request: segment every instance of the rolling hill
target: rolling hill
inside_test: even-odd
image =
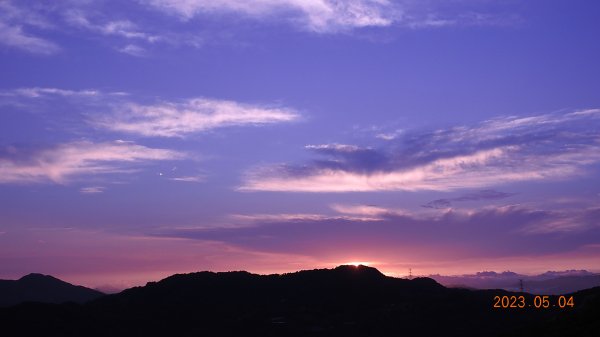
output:
[[[511,295],[524,295],[529,303],[533,303],[533,295],[512,293],[501,290],[471,290],[445,288],[430,278],[402,279],[388,277],[371,267],[340,266],[334,269],[311,270],[279,275],[258,275],[245,272],[228,272],[224,273],[204,272],[174,275],[163,280],[102,297],[84,304],[42,304],[28,303],[0,310],[0,326],[13,332],[14,336],[42,335],[47,336],[409,336],[512,336],[516,335],[541,336],[539,332],[554,324],[553,332],[580,331],[574,336],[596,336],[588,333],[600,331],[600,322],[594,314],[599,310],[600,287],[574,294],[575,308],[560,308],[537,309],[529,307],[521,309],[493,309],[494,296]]]
[[[39,274],[29,274],[17,280],[0,280],[0,306],[9,306],[25,302],[33,302],[56,303],[72,302],[83,303],[103,296],[104,294],[98,291],[81,286],[76,286],[58,279],[51,276]]]

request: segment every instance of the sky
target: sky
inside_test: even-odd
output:
[[[448,275],[507,270],[529,275],[550,270],[585,269],[600,273],[600,42],[600,5],[597,1],[387,0],[77,0],[55,2],[0,0],[0,278],[15,279],[32,272],[50,274],[76,284],[117,290],[183,272],[245,270],[257,273],[277,273],[363,262],[393,276],[440,274]]]

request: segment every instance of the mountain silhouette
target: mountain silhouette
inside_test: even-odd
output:
[[[257,275],[242,271],[234,272],[201,272],[174,275],[157,282],[151,282],[142,287],[135,287],[82,304],[45,304],[27,303],[12,307],[0,309],[0,326],[13,332],[11,336],[280,336],[540,336],[539,331],[547,331],[544,327],[553,325],[552,332],[564,332],[575,331],[572,325],[576,323],[579,334],[565,333],[571,336],[597,336],[584,333],[600,331],[600,324],[596,315],[599,305],[600,287],[574,294],[576,309],[493,309],[494,296],[511,295],[525,295],[529,303],[533,303],[532,295],[507,292],[503,290],[471,290],[446,288],[429,278],[403,279],[387,277],[374,268],[363,266],[341,266],[333,269],[317,269],[279,275]]]
[[[572,293],[577,291],[600,286],[600,275],[583,270],[568,270],[566,271],[549,271],[539,275],[523,275],[512,272],[504,272],[500,273],[492,272],[479,272],[475,274],[450,276],[434,275],[428,276],[447,287],[459,287],[477,289],[503,289],[511,291],[519,291],[522,280],[525,291],[533,294],[556,295]]]
[[[104,294],[98,291],[81,286],[76,286],[48,275],[36,274],[33,273],[22,277],[18,280],[0,280],[0,306],[10,306],[29,301],[32,302],[57,303],[72,302],[83,303],[103,296]]]

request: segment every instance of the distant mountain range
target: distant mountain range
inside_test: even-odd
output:
[[[81,286],[76,286],[58,279],[51,276],[39,274],[29,274],[17,280],[0,280],[0,306],[9,306],[29,301],[33,302],[54,303],[74,302],[83,303],[103,296],[104,294],[98,291]]]
[[[533,296],[499,290],[474,290],[446,288],[430,278],[403,279],[388,277],[373,268],[362,266],[341,266],[334,269],[311,270],[279,275],[259,275],[242,272],[177,274],[157,282],[150,282],[145,286],[128,289],[117,294],[103,296],[83,304],[70,303],[58,304],[27,303],[0,309],[0,331],[10,332],[10,336],[294,336],[576,336],[598,336],[600,331],[600,287],[574,293],[574,308],[558,308],[536,309],[530,306],[520,309],[493,309],[494,296],[523,296],[527,303],[534,304]],[[557,303],[557,296],[549,297],[550,303]]]
[[[557,295],[570,293],[589,288],[600,286],[600,274],[592,273],[585,270],[569,270],[565,271],[549,271],[542,274],[533,276],[523,275],[508,271],[500,273],[492,272],[480,272],[473,274],[454,276],[430,275],[429,277],[448,287],[459,287],[479,289],[503,289],[511,291],[520,291],[521,281],[525,292],[536,294],[548,294]]]

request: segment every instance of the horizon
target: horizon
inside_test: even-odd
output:
[[[118,293],[124,290],[136,287],[143,287],[149,283],[158,282],[175,275],[183,275],[208,272],[211,273],[225,273],[246,272],[255,275],[265,276],[290,274],[307,271],[322,270],[332,270],[341,267],[348,267],[359,268],[363,267],[375,269],[387,277],[404,279],[425,278],[441,277],[446,278],[472,278],[483,277],[478,274],[492,273],[498,277],[506,273],[516,274],[519,277],[538,277],[553,273],[558,273],[563,275],[554,276],[557,278],[567,276],[582,276],[580,274],[600,276],[600,273],[587,270],[555,270],[537,274],[525,274],[515,273],[509,270],[501,271],[502,272],[486,270],[470,274],[451,275],[431,274],[421,275],[408,273],[404,275],[398,274],[391,274],[383,272],[377,268],[370,265],[349,263],[330,267],[303,269],[292,271],[276,273],[256,273],[245,270],[229,270],[225,271],[201,270],[182,272],[165,276],[158,279],[148,280],[144,282],[136,284],[123,285],[117,288],[114,284],[108,284],[93,286],[78,283],[53,275],[33,272],[14,278],[5,280],[16,281],[31,275],[36,275],[49,276],[76,286],[82,286],[108,294]],[[454,284],[448,284],[440,283],[447,287],[457,286]],[[484,279],[489,277],[489,275],[485,275]],[[439,283],[441,281],[435,280]]]
[[[560,1],[455,1],[355,0],[215,1],[199,0],[73,1],[45,4],[34,1],[0,0],[0,187],[0,280],[36,272],[92,287],[126,288],[191,270],[244,271],[266,274],[330,267],[346,263],[365,263],[388,275],[462,275],[485,271],[508,271],[531,276],[554,270],[586,270],[600,274],[600,49],[596,32],[600,31],[600,3]]]

